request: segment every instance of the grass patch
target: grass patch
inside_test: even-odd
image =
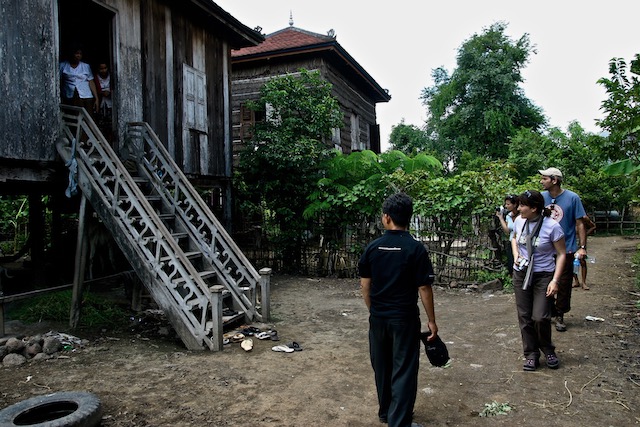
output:
[[[70,317],[72,290],[64,290],[44,295],[41,295],[22,301],[11,310],[11,317],[24,323],[35,323],[44,321],[61,322],[68,322]],[[118,329],[127,328],[129,313],[103,295],[93,294],[85,292],[81,308],[80,327]]]

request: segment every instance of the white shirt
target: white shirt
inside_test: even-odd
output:
[[[110,90],[110,73],[104,78],[98,74],[97,77],[98,83],[100,87],[100,91]],[[112,101],[111,97],[102,97],[100,105],[100,109],[106,108],[111,109],[112,107]]]
[[[62,94],[64,98],[73,98],[74,94],[74,90],[77,90],[79,97],[84,99],[93,97],[89,84],[89,81],[93,80],[93,76],[89,64],[82,62],[80,62],[74,69],[68,61],[63,61],[60,65],[60,72],[62,84]]]

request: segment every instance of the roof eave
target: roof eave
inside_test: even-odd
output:
[[[283,57],[307,53],[319,52],[324,51],[333,53],[345,63],[372,89],[374,93],[378,95],[375,99],[376,102],[388,102],[391,98],[387,90],[383,89],[363,67],[334,40],[329,42],[315,44],[276,50],[232,57],[232,63],[244,63],[262,59],[268,60],[272,58]]]
[[[189,0],[193,4],[211,17],[225,26],[230,34],[231,48],[236,49],[246,47],[256,46],[264,41],[264,36],[258,32],[246,26],[211,0]]]

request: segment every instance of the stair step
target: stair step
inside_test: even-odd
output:
[[[178,233],[172,233],[171,236],[177,241],[188,237],[188,233],[186,232],[180,232]]]
[[[145,195],[145,199],[150,202],[158,201],[162,200],[161,196],[159,195]],[[127,196],[123,196],[119,198],[119,200],[120,202],[125,201],[127,201],[129,197]]]
[[[198,272],[198,274],[202,280],[206,280],[210,278],[215,277],[217,273],[216,272],[215,270],[208,270],[206,271]],[[186,280],[183,278],[178,278],[180,279],[172,280],[173,284],[177,286],[183,284]]]
[[[175,218],[175,214],[171,213],[162,213],[157,215],[162,219],[160,220],[166,221],[171,220]],[[141,219],[142,218],[141,216],[133,215],[130,217],[133,221],[137,221]]]
[[[137,184],[145,184],[149,182],[149,181],[146,177],[140,176],[132,176],[133,181]]]
[[[189,259],[191,260],[198,257],[199,256],[200,256],[203,254],[199,251],[195,251],[191,252],[185,252],[185,256]],[[172,258],[168,256],[167,256],[159,258],[161,262],[164,262],[168,261]]]
[[[222,316],[223,326],[223,327],[229,324],[232,324],[239,321],[244,319],[245,315],[245,313],[241,312],[238,313],[230,316]]]

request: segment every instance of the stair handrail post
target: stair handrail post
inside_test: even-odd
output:
[[[272,268],[263,268],[259,270],[260,278],[259,284],[260,282],[261,302],[261,309],[262,321],[266,322],[270,321],[270,281],[272,272]]]
[[[224,346],[223,341],[223,329],[222,316],[223,306],[222,308],[224,286],[220,285],[214,285],[209,288],[210,305],[212,318],[211,331],[211,346],[212,351],[222,351]]]

